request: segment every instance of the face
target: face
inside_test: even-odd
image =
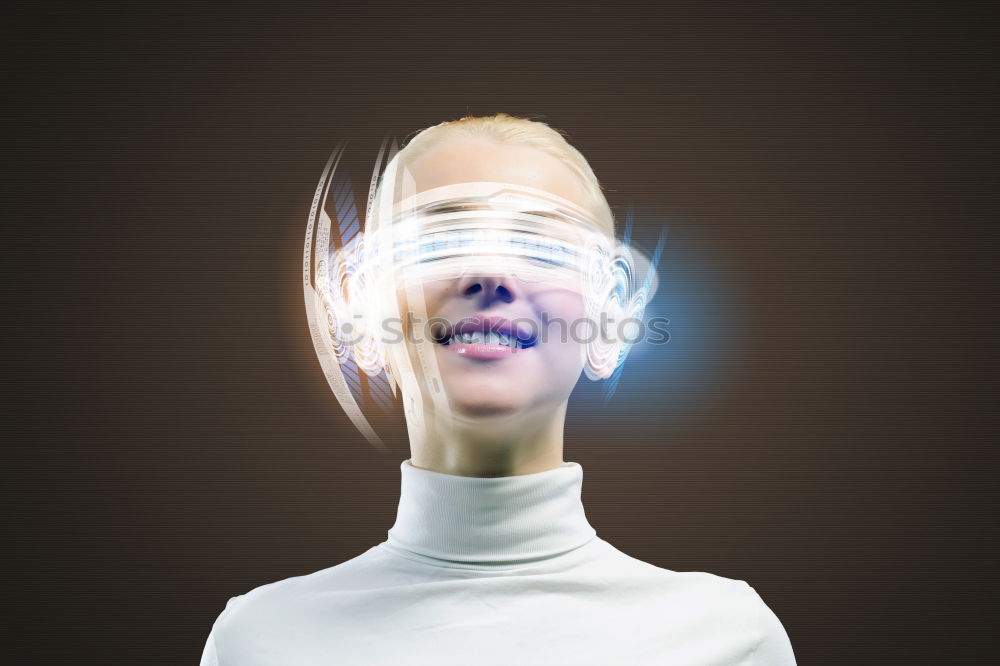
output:
[[[416,346],[421,344],[434,355],[440,379],[454,415],[467,420],[515,419],[519,416],[554,410],[565,404],[583,369],[583,343],[574,340],[567,328],[584,317],[584,300],[578,289],[562,284],[528,281],[509,274],[477,274],[472,269],[460,277],[426,282],[421,288],[428,321],[438,322],[431,336],[407,337],[409,356],[422,390],[426,391],[428,378],[421,375]],[[408,165],[418,192],[463,182],[486,181],[503,182],[543,189],[583,206],[587,195],[577,176],[558,159],[533,147],[501,144],[489,139],[461,138],[442,143],[421,155]],[[510,336],[486,337],[474,332],[485,327]],[[402,312],[414,311],[403,291],[398,292]]]

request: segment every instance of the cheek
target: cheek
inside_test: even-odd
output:
[[[417,346],[429,348],[434,346],[433,340],[432,323],[439,317],[443,307],[451,296],[454,288],[453,281],[447,280],[425,282],[416,288],[423,301],[423,309],[418,308],[419,303],[413,302],[406,289],[397,289],[396,296],[401,321],[399,328],[401,332],[401,338],[397,344],[396,354],[402,352],[406,356],[418,382],[422,384],[424,380],[423,373],[419,371],[420,365]],[[394,353],[389,353],[391,359]]]
[[[536,299],[539,303],[543,304],[546,309],[567,320],[576,320],[581,319],[584,315],[584,300],[582,294],[576,291],[559,289],[561,290],[553,290],[545,293],[543,298]]]
[[[555,326],[571,331],[582,327],[581,321],[585,315],[585,308],[583,296],[577,292],[568,290],[551,290],[537,296],[533,299],[538,316],[539,322],[549,322],[549,328]]]
[[[449,292],[450,285],[442,281],[428,282],[417,288],[423,297],[424,311],[418,311],[417,304],[412,302],[405,289],[397,290],[396,295],[399,312],[403,320],[402,329],[407,340],[413,339],[410,333],[410,327],[415,326],[419,327],[425,324],[438,313]]]
[[[585,308],[582,295],[576,292],[565,290],[560,290],[546,293],[534,300],[539,313],[539,319],[543,324],[544,345],[541,346],[549,363],[557,364],[568,372],[578,372],[582,369],[585,340],[588,334],[588,328],[584,322]]]

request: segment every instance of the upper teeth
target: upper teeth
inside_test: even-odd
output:
[[[496,332],[472,331],[474,332],[458,333],[454,334],[447,342],[449,344],[453,343],[476,344],[490,344],[514,347],[520,347],[520,341],[516,336],[512,337],[504,333]]]

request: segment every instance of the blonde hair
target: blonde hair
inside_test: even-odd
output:
[[[589,201],[580,202],[594,216],[604,232],[614,238],[614,217],[597,178],[584,156],[567,141],[563,133],[540,121],[498,113],[490,116],[468,116],[455,120],[443,122],[419,131],[409,140],[393,159],[400,165],[408,163],[446,139],[458,137],[488,137],[505,144],[523,144],[539,149],[557,158],[578,176],[588,195]]]

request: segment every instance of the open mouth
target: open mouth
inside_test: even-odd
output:
[[[537,337],[525,328],[501,317],[473,317],[464,319],[453,326],[444,326],[437,331],[434,337],[436,343],[444,346],[461,347],[476,345],[513,350],[527,349],[537,345]]]

